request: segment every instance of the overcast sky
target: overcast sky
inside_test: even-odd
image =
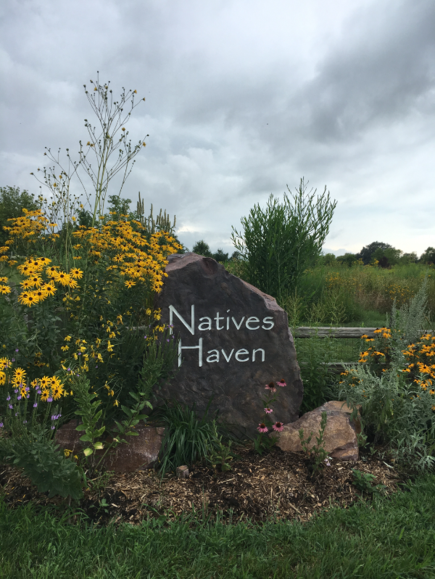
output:
[[[419,255],[435,241],[435,1],[427,0],[205,0],[3,0],[0,7],[1,125],[1,186],[14,186],[39,194],[39,185],[29,173],[44,166],[44,146],[77,152],[79,140],[88,141],[84,118],[97,124],[82,87],[100,74],[100,83],[110,81],[114,96],[119,96],[123,87],[137,90],[147,100],[135,109],[127,126],[134,143],[149,134],[123,191],[135,208],[139,190],[146,203],[177,216],[177,236],[190,248],[202,238],[214,249],[232,252],[231,231],[257,202],[264,207],[270,194],[280,198],[296,190],[303,176],[309,193],[327,190],[338,203],[323,251],[336,253],[355,252],[376,240]],[[118,194],[115,183],[109,194]]]

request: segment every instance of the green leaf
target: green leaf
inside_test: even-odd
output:
[[[102,442],[98,442],[94,443],[94,449],[96,450],[100,450],[104,449],[104,446]]]
[[[87,434],[86,434],[80,437],[81,442],[82,441],[87,442],[92,442],[93,437],[91,435]]]
[[[96,437],[100,437],[104,432],[106,427],[104,426],[100,428],[100,429],[96,431],[95,435]]]
[[[77,426],[75,430],[78,431],[82,431],[86,430],[86,426],[83,424],[81,424]]]
[[[84,449],[84,451],[83,452],[86,457],[91,455],[92,453],[93,455],[93,451],[92,449],[88,447],[89,448]]]
[[[138,436],[138,433],[134,431],[130,431],[130,432],[125,433],[126,435],[131,436]]]
[[[130,396],[135,400],[138,402],[140,401],[140,400],[139,396],[135,393],[134,392],[130,392]]]
[[[129,417],[131,417],[133,413],[133,412],[130,408],[123,405],[121,405],[121,407],[125,414]]]

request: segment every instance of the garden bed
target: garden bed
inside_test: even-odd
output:
[[[221,510],[225,520],[235,522],[249,519],[254,523],[263,523],[270,519],[308,521],[317,513],[330,509],[332,504],[345,509],[362,497],[367,498],[371,496],[371,492],[363,492],[354,484],[355,478],[352,469],[376,476],[371,485],[384,485],[384,493],[388,496],[396,492],[399,483],[409,478],[376,456],[362,450],[359,462],[342,462],[332,459],[330,467],[325,466],[322,472],[313,475],[304,453],[285,453],[275,446],[269,453],[259,456],[248,446],[234,448],[237,456],[232,463],[232,471],[218,472],[204,464],[194,465],[187,479],[178,479],[174,474],[167,474],[161,482],[159,474],[152,470],[112,475],[100,489],[91,486],[74,510],[78,510],[95,523],[102,525],[125,522],[136,525],[149,518],[165,517],[172,520],[183,514],[192,514],[193,508],[198,513],[213,516]],[[50,505],[62,515],[67,501],[58,497],[48,498],[46,494],[39,494],[29,480],[22,477],[19,469],[3,466],[0,470],[0,492],[6,504],[12,508],[32,502],[39,511]]]

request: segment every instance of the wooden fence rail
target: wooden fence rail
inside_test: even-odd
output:
[[[337,328],[323,327],[299,327],[294,331],[293,336],[297,338],[309,338],[311,337],[326,338],[330,337],[340,339],[359,339],[364,335],[370,338],[374,338],[377,335],[373,332],[378,328],[350,327],[341,327]],[[328,372],[335,374],[339,374],[356,365],[356,362],[346,363],[332,362],[334,363],[322,363],[322,366],[326,366]],[[432,334],[435,330],[421,330],[421,334],[428,333]],[[308,364],[305,362],[299,362],[303,366]]]
[[[377,335],[373,332],[378,328],[370,327],[340,327],[336,328],[324,327],[298,327],[292,336],[299,338],[305,338],[316,337],[316,331],[318,338],[325,338],[329,337],[341,339],[340,338],[346,339],[349,338],[361,338],[364,334],[370,338],[374,338]],[[435,330],[421,330],[421,333],[433,333]]]

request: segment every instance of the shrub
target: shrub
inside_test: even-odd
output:
[[[243,231],[240,233],[233,228],[232,238],[235,248],[240,252],[246,263],[246,281],[257,287],[280,301],[294,292],[305,269],[319,258],[325,237],[328,233],[334,210],[337,202],[330,203],[329,194],[325,197],[326,189],[313,205],[314,193],[307,201],[303,198],[305,191],[302,178],[297,195],[294,195],[294,207],[285,193],[282,204],[271,195],[265,209],[256,204],[247,218],[242,218]]]
[[[426,279],[417,295],[405,306],[398,311],[393,307],[391,328],[384,327],[376,331],[377,338],[363,337],[370,346],[360,354],[359,365],[342,374],[343,378],[339,384],[338,395],[340,400],[345,400],[354,410],[359,403],[362,407],[362,420],[366,433],[373,442],[380,442],[387,445],[390,453],[401,463],[420,470],[431,469],[435,466],[435,389],[432,381],[435,377],[435,364],[431,364],[431,358],[435,350],[435,339],[428,335],[422,336],[417,344],[411,343],[418,335],[418,330],[426,316],[425,305]]]

